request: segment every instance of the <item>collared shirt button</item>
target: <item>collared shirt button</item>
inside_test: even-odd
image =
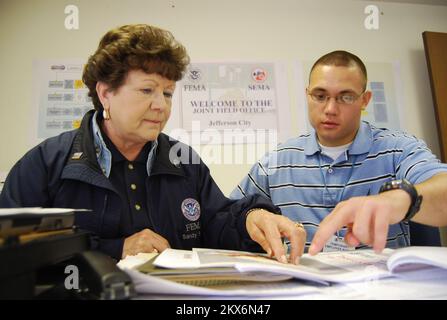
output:
[[[130,187],[132,190],[136,190],[137,186],[135,184],[131,184]]]
[[[333,169],[331,168],[329,168],[328,171],[329,174],[333,173]]]
[[[138,212],[141,208],[142,207],[138,204],[135,204],[135,208]]]
[[[128,169],[131,170],[135,169],[134,168],[133,164],[131,163],[128,164]]]

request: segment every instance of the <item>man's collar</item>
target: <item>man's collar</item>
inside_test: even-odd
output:
[[[372,146],[373,142],[373,137],[371,128],[369,123],[365,121],[361,121],[359,129],[357,134],[354,140],[349,149],[349,154],[353,155],[357,155],[361,154],[368,153]]]
[[[316,132],[314,128],[312,128],[310,132],[309,139],[307,139],[306,144],[304,150],[306,156],[310,156],[316,154],[314,153],[320,152],[320,148],[318,144],[317,136]]]
[[[350,155],[355,155],[367,153],[371,149],[373,141],[371,128],[368,122],[362,121],[360,125],[359,129],[353,142],[349,148],[348,151]],[[304,151],[307,156],[313,155],[321,150],[318,144],[317,135],[315,129],[312,128],[310,134],[309,138],[306,143]]]

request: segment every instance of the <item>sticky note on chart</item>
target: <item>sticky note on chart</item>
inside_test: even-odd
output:
[[[82,80],[78,79],[80,80],[74,80],[74,88],[77,89],[81,89],[85,87],[85,86]]]

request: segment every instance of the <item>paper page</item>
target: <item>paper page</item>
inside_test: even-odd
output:
[[[438,268],[434,268],[429,270],[411,272],[400,274],[392,278],[383,279],[379,281],[369,281],[345,284],[350,288],[359,294],[363,295],[368,299],[393,300],[399,299],[400,300],[409,299],[413,300],[418,299],[447,299],[447,270]]]
[[[447,269],[447,247],[421,247],[415,246],[413,247],[408,247],[399,249],[394,252],[390,257],[387,264],[390,271],[395,272],[399,272],[399,269],[411,267],[412,264],[415,267],[421,267],[421,265],[428,265],[435,266],[441,268]]]
[[[158,267],[167,268],[197,268],[201,267],[200,262],[198,258],[197,253],[189,250],[181,250],[168,248],[161,253],[154,262],[153,264]]]
[[[255,271],[262,271],[271,272],[289,275],[296,278],[314,281],[322,283],[329,282],[342,282],[357,281],[365,279],[386,277],[391,276],[386,266],[386,261],[393,250],[387,249],[381,254],[377,254],[370,250],[365,250],[321,253],[316,256],[311,256],[306,254],[301,257],[299,265],[285,264],[262,257],[248,255],[245,253],[236,253],[232,256],[237,258],[238,260],[234,262],[235,268],[242,272]],[[203,257],[208,255],[213,257],[215,265],[220,259],[220,251],[214,250],[213,255],[206,251],[198,251],[200,260],[209,263],[210,259],[204,259]],[[228,262],[231,254],[227,252],[222,254]]]
[[[122,269],[134,269],[143,264],[154,257],[155,256],[159,254],[157,253],[139,253],[136,255],[131,255],[125,256],[127,257],[123,259],[118,262],[117,266]]]
[[[283,264],[267,257],[264,255],[238,251],[222,250],[196,249],[191,253],[173,249],[167,249],[155,260],[154,264],[160,267],[173,268],[179,268],[216,267],[233,267],[241,272],[260,271],[275,273],[292,276],[299,279],[304,279],[322,283],[329,282],[340,282],[357,281],[365,279],[385,277],[390,276],[386,266],[386,261],[393,250],[387,249],[381,254],[377,254],[370,250],[363,250],[343,252],[334,252],[322,253],[316,256],[312,257],[306,254],[301,257],[300,265],[287,264]]]
[[[81,209],[59,208],[50,208],[30,207],[26,207],[24,208],[0,208],[0,216],[5,216],[25,214],[49,215],[54,214],[62,214],[71,213],[75,211],[91,211],[89,210],[85,209]]]
[[[233,266],[239,263],[253,263],[279,265],[283,265],[274,258],[270,257],[266,254],[243,251],[228,250],[216,249],[193,248],[193,252],[195,252],[200,262],[200,267],[205,266],[209,267],[216,266]]]
[[[154,265],[158,267],[169,268],[193,268],[224,267],[233,267],[238,263],[259,263],[264,264],[268,263],[273,264],[281,264],[274,259],[267,257],[267,255],[263,254],[240,251],[216,249],[211,249],[195,248],[191,251],[187,250],[181,250],[168,248],[161,253],[154,262]]]
[[[343,284],[338,284],[326,287],[321,286],[312,290],[304,292],[303,287],[296,291],[292,282],[287,284],[284,284],[280,290],[275,290],[271,289],[270,294],[267,292],[261,296],[254,296],[249,294],[243,295],[227,295],[223,296],[205,295],[186,295],[176,294],[164,295],[155,293],[145,294],[140,294],[137,299],[157,299],[161,300],[170,299],[188,300],[187,299],[213,300],[217,299],[222,300],[230,299],[235,300],[241,299],[246,300],[256,300],[260,299],[265,300],[340,300],[364,300],[368,298],[365,295],[356,291],[349,287]]]
[[[264,283],[256,283],[251,284],[218,286],[213,288],[209,288],[182,284],[144,274],[134,270],[126,269],[125,271],[130,275],[134,283],[136,290],[139,294],[154,294],[177,295],[212,296],[216,297],[220,296],[243,297],[268,297],[278,295],[289,295],[298,296],[313,293],[319,293],[321,288],[314,285],[302,284],[295,281],[284,281]]]

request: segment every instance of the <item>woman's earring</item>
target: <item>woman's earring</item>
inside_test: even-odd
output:
[[[109,111],[108,111],[105,109],[103,109],[103,119],[106,120],[110,120],[110,116]]]

